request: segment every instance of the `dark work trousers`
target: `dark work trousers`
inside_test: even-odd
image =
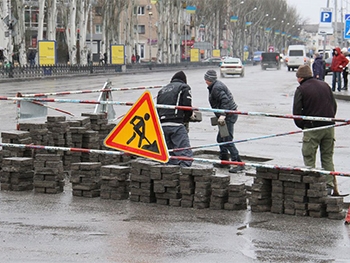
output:
[[[168,149],[172,149],[185,148],[190,147],[190,144],[188,134],[186,129],[184,125],[183,124],[175,125],[171,125],[163,122],[162,127],[163,131],[166,142]],[[170,156],[180,156],[193,157],[193,153],[191,149],[182,149],[184,150],[170,152]],[[169,164],[175,165],[179,165],[183,167],[187,167],[191,166],[192,162],[193,161],[186,161],[182,160],[170,159],[168,163]]]
[[[347,90],[348,88],[348,67],[346,67],[345,69],[344,67],[343,74],[344,88],[344,90]]]
[[[234,131],[234,124],[237,120],[238,119],[238,115],[234,115],[226,118],[226,124],[228,129],[229,135],[230,136],[225,137],[221,137],[219,132],[218,131],[217,137],[217,141],[218,143],[227,142],[232,142],[227,144],[219,145],[220,150],[220,154],[219,158],[222,160],[228,160],[228,153],[231,158],[231,161],[236,161],[241,162],[240,156],[238,151],[233,142],[232,143],[234,136],[233,137]]]

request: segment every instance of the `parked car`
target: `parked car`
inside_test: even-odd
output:
[[[212,58],[207,58],[202,61],[202,62],[215,63],[219,63],[223,60],[219,57],[210,57]]]
[[[239,58],[228,58],[224,59],[220,67],[220,73],[221,77],[225,77],[227,75],[239,75],[240,77],[244,77],[244,66]]]
[[[261,61],[261,54],[265,52],[263,51],[255,51],[253,54],[253,65],[259,64]]]
[[[290,45],[288,48],[287,57],[285,58],[285,62],[288,69],[288,71],[296,69],[301,65],[310,65],[310,59],[306,50],[306,46],[302,45]]]
[[[265,70],[268,68],[275,68],[279,70],[281,67],[281,58],[280,53],[274,52],[265,52],[261,54],[261,67],[264,71]]]

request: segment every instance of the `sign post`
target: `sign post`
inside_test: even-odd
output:
[[[345,17],[344,22],[345,20],[344,27],[344,39],[350,39],[350,14],[345,14]]]
[[[320,16],[320,20],[318,34],[321,35],[333,35],[332,16],[332,8],[321,8]]]

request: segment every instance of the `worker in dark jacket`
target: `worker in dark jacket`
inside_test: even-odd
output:
[[[217,75],[215,70],[209,70],[205,73],[204,77],[209,93],[209,103],[213,109],[233,110],[237,110],[237,105],[235,102],[231,92],[225,84],[217,79]],[[222,137],[218,131],[217,138],[217,143],[228,142],[232,142],[227,144],[219,145],[220,150],[220,154],[219,158],[222,160],[229,160],[229,157],[231,157],[231,161],[242,162],[238,151],[233,142],[234,135],[234,125],[238,118],[238,114],[234,114],[214,113],[218,119],[218,125],[226,125],[230,136]],[[238,166],[230,168],[229,172],[234,173],[244,170],[244,166]]]
[[[188,135],[185,124],[189,122],[192,116],[192,110],[170,109],[158,108],[157,110],[168,149],[189,148],[190,144]],[[178,71],[172,78],[169,84],[164,87],[158,92],[157,99],[157,104],[192,107],[192,102],[191,89],[187,82],[187,77],[183,71]],[[170,152],[170,155],[177,156],[193,157],[193,153],[191,149],[182,149],[184,150]],[[169,159],[169,164],[175,164],[184,167],[190,167],[193,161],[186,161],[173,159]]]
[[[296,90],[294,95],[293,110],[293,114],[297,115],[323,117],[334,118],[337,110],[337,105],[330,87],[326,82],[315,79],[312,75],[311,69],[308,65],[299,66],[296,76],[300,85]],[[319,121],[314,121],[298,119],[294,119],[295,124],[300,128],[304,130],[303,139],[302,152],[305,166],[315,168],[317,148],[320,147],[320,155],[322,168],[328,171],[334,171],[333,157],[334,149],[334,143],[335,139],[334,134],[334,127],[308,131],[306,130],[309,129],[333,125],[335,122]],[[327,178],[327,187],[330,195],[331,194],[335,186],[335,177],[328,175]]]

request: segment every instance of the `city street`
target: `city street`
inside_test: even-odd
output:
[[[1,233],[0,262],[86,262],[175,263],[196,262],[200,263],[223,262],[314,262],[318,263],[339,262],[350,262],[348,253],[350,248],[350,227],[344,224],[344,220],[332,220],[324,218],[300,217],[268,213],[253,213],[249,210],[233,211],[185,208],[121,201],[73,197],[71,187],[67,182],[64,193],[55,195],[35,194],[31,192],[0,192],[0,229]],[[298,85],[294,71],[288,72],[284,66],[281,70],[269,69],[263,72],[259,65],[245,68],[245,78],[235,77],[220,78],[230,89],[238,106],[238,111],[256,113],[291,114],[294,90]],[[176,70],[163,72],[150,71],[146,73],[61,78],[0,83],[1,96],[15,97],[16,93],[38,93],[100,89],[109,78],[113,88],[164,85],[168,83]],[[270,159],[264,163],[282,166],[303,166],[301,151],[302,133],[237,143],[237,148],[245,161],[256,157]],[[257,116],[240,115],[235,127],[235,140],[285,133],[298,130],[292,119]],[[202,111],[203,121],[199,123],[190,123],[190,139],[192,147],[215,143],[217,128],[209,123],[213,113]],[[188,83],[192,88],[193,106],[209,108],[208,93],[204,79],[204,74],[208,68],[183,69],[187,76]],[[336,171],[350,173],[348,126],[336,128],[336,144],[334,158]],[[16,104],[12,101],[1,101],[1,132],[16,129]],[[71,112],[77,116],[82,113],[94,111],[95,105],[76,103],[53,103],[48,105]],[[123,102],[134,102],[145,90],[113,92],[113,100]],[[350,102],[339,99],[337,118],[350,119]],[[60,96],[59,98],[86,100],[98,100],[99,93]],[[350,193],[350,178],[337,176],[341,194]],[[232,181],[250,183],[252,178],[242,174],[232,175]],[[128,111],[129,106],[114,106],[118,120]],[[49,108],[49,115],[64,115]],[[152,96],[156,97],[158,89],[151,89]],[[216,151],[218,147],[201,148]],[[325,80],[331,83],[331,74]],[[350,198],[346,196],[345,201],[349,202]],[[317,167],[321,168],[318,160]]]

